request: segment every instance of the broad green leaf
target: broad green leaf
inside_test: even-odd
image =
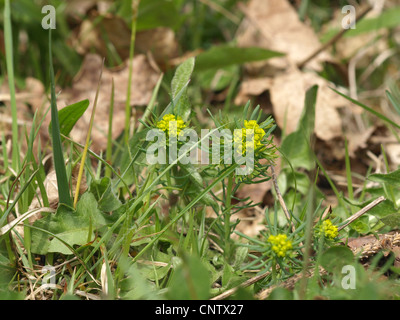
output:
[[[393,106],[399,115],[400,115],[400,92],[396,87],[397,91],[392,93],[388,91],[386,91],[386,93],[390,102],[391,102]]]
[[[397,229],[400,228],[400,213],[394,213],[387,215],[380,219],[384,224],[389,226],[389,227]]]
[[[248,251],[250,250],[246,247],[242,247],[240,246],[236,249],[235,253],[235,257],[233,267],[236,269],[240,269],[248,256]]]
[[[152,257],[155,261],[167,263],[167,265],[165,266],[157,266],[149,264],[150,265],[144,265],[140,267],[140,270],[143,276],[147,279],[151,281],[160,281],[167,275],[171,268],[171,255],[169,254],[164,253],[160,251],[156,251]]]
[[[368,179],[372,181],[382,183],[386,183],[395,186],[400,186],[400,169],[395,171],[394,171],[387,174],[372,174],[368,176]]]
[[[325,251],[321,256],[320,262],[323,268],[330,272],[340,272],[343,266],[353,263],[354,259],[353,253],[349,248],[342,246],[333,246]]]
[[[314,167],[314,162],[310,147],[311,141],[310,142],[311,136],[314,130],[315,122],[315,108],[318,86],[314,86],[307,91],[305,99],[303,112],[299,122],[298,129],[287,136],[284,139],[281,146],[281,151],[288,159],[294,168],[304,168],[309,170]]]
[[[369,217],[366,215],[363,216],[359,218],[355,221],[350,224],[350,227],[354,230],[361,234],[365,234],[369,232],[371,228],[370,229]]]
[[[231,65],[223,68],[208,69],[198,73],[197,78],[200,83],[201,87],[214,91],[219,91],[225,89],[231,83],[233,78],[237,77],[239,73],[239,65]]]
[[[118,209],[122,204],[116,195],[112,190],[111,178],[105,177],[100,180],[94,180],[90,186],[90,190],[94,195],[98,204],[100,210],[104,212],[111,212]]]
[[[194,256],[186,256],[182,264],[181,264],[174,270],[167,295],[170,300],[205,300],[209,298],[210,292],[210,276],[209,272],[198,257]]]
[[[144,300],[148,299],[151,300],[162,299],[162,297],[156,288],[155,283],[150,281],[144,276],[142,268],[135,263],[130,266],[126,265],[129,264],[125,261],[124,272],[128,276],[122,280],[120,284],[120,294],[122,300]]]
[[[64,206],[60,206],[56,214],[49,214],[43,218],[35,221],[34,226],[51,232],[71,246],[76,245],[83,245],[94,239],[94,230],[107,224],[105,217],[98,208],[97,202],[93,194],[89,193],[84,193],[77,204],[77,208],[75,212]],[[32,253],[45,254],[48,252],[59,252],[65,254],[72,254],[69,248],[64,245],[61,241],[56,238],[51,239],[48,234],[40,231],[36,229],[32,229]]]
[[[193,57],[186,60],[181,64],[178,66],[176,70],[173,78],[171,83],[172,95],[174,99],[182,88],[183,89],[186,84],[190,79],[195,65],[195,60]]]
[[[399,212],[398,211],[391,200],[386,199],[374,207],[369,210],[368,209],[368,214],[378,217],[384,217],[390,214]],[[360,209],[363,208],[375,200],[375,198],[361,203],[356,201],[353,201],[349,199],[345,198],[345,201],[354,206],[355,206]]]
[[[184,121],[187,121],[190,115],[191,107],[187,94],[185,87],[190,80],[195,64],[195,60],[193,57],[186,60],[180,65],[177,68],[171,83],[171,87],[172,95],[173,100],[177,98],[179,93],[183,90],[185,90],[182,95],[177,102],[175,102],[174,110],[177,115],[181,116]]]
[[[232,266],[227,263],[225,263],[224,266],[221,280],[221,284],[223,288],[227,288],[230,285],[231,281],[235,276],[235,271]]]
[[[60,133],[63,135],[68,136],[70,132],[76,123],[81,117],[87,109],[89,105],[89,100],[88,99],[69,105],[58,111],[59,122],[60,128]],[[49,129],[50,133],[52,129],[52,123],[50,123]]]
[[[296,171],[294,172],[291,171],[290,168],[284,168],[280,173],[278,177],[278,185],[282,194],[285,194],[288,189],[289,188],[293,188],[297,187],[297,189],[301,194],[306,195],[309,189],[310,185],[310,181],[308,176],[304,173]]]
[[[312,159],[309,148],[309,145],[307,144],[306,137],[301,134],[301,132],[296,131],[286,136],[282,143],[280,150],[284,155],[290,162],[294,169],[299,168],[304,168],[308,170],[312,169],[313,167]]]
[[[222,68],[233,65],[238,65],[243,64],[248,62],[266,60],[274,57],[283,56],[283,54],[281,53],[256,47],[242,48],[225,45],[220,46],[215,46],[210,49],[209,50],[199,54],[196,58],[196,72],[203,71],[209,69],[213,69]]]

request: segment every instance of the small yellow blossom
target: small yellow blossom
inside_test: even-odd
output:
[[[273,235],[269,235],[268,241],[272,246],[271,248],[273,252],[275,252],[278,257],[284,257],[291,248],[292,250],[292,243],[288,238],[287,240],[287,235],[283,234],[279,234],[275,236]]]
[[[171,114],[167,114],[163,116],[162,120],[158,121],[157,124],[157,128],[165,132],[166,132],[168,137],[172,136],[176,136],[180,135],[182,131],[186,126],[184,122],[180,116],[176,117],[175,115]]]
[[[320,229],[320,230],[325,236],[326,237],[330,239],[334,239],[338,234],[338,227],[332,224],[332,222],[328,219],[323,221],[321,226]]]
[[[261,128],[259,126],[255,120],[249,120],[251,121],[244,120],[244,128],[241,129],[241,132],[236,130],[234,133],[234,142],[239,143],[238,150],[236,150],[240,153],[245,154],[247,150],[256,150],[263,146],[262,145],[261,141],[265,135],[265,131]],[[247,142],[246,129],[253,130],[253,135],[252,140],[248,141]]]

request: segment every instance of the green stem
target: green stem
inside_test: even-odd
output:
[[[131,89],[132,78],[133,60],[135,42],[136,32],[136,28],[138,11],[140,0],[132,0],[132,14],[131,35],[130,44],[129,63],[129,67],[128,84],[126,101],[125,110],[125,127],[124,140],[127,145],[129,141],[130,129],[131,107],[130,103]],[[133,121],[134,126],[135,121]],[[134,127],[133,130],[134,132]]]
[[[17,111],[15,91],[13,57],[13,44],[12,33],[11,18],[10,1],[6,0],[4,10],[4,35],[5,41],[6,61],[8,80],[9,86],[11,107],[12,123],[12,165],[15,172],[19,172],[20,168],[19,143],[18,134]]]
[[[275,259],[273,259],[272,266],[272,284],[275,284],[277,281],[277,275],[276,264],[277,264]]]
[[[230,174],[228,178],[228,182],[226,191],[225,208],[226,210],[224,218],[225,218],[224,222],[225,230],[225,257],[227,258],[229,257],[231,248],[230,243],[231,238],[230,240],[231,229],[230,220],[231,216],[230,212],[231,202],[233,183],[234,177],[234,173]]]
[[[107,140],[106,157],[106,161],[110,164],[111,164],[112,152],[112,125],[113,121],[114,103],[114,79],[112,79],[111,99],[110,103],[109,116],[109,122]],[[111,178],[111,176],[112,172],[110,168],[106,166],[105,171],[105,176],[109,178]]]

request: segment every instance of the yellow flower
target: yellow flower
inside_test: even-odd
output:
[[[261,141],[265,135],[265,131],[261,128],[259,126],[255,120],[249,120],[251,121],[244,120],[244,127],[241,131],[234,131],[234,142],[240,143],[237,151],[240,153],[245,154],[247,150],[256,150],[263,146]],[[253,130],[252,135],[252,140],[248,141],[247,138],[246,129]]]
[[[275,236],[271,235],[269,236],[268,241],[272,246],[271,248],[274,253],[279,257],[283,257],[287,255],[287,251],[288,251],[292,249],[292,243],[288,238],[287,240],[287,235],[283,234],[279,234]]]
[[[182,131],[186,126],[184,122],[180,116],[176,117],[175,115],[171,114],[167,114],[163,116],[162,120],[158,121],[157,124],[157,128],[167,133],[167,136],[176,136],[180,135]]]
[[[332,222],[328,219],[323,221],[321,226],[320,229],[320,230],[325,236],[326,237],[330,239],[333,239],[338,236],[338,227],[332,224]]]

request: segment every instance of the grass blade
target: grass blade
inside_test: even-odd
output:
[[[136,30],[138,11],[140,0],[132,0],[132,13],[131,36],[130,42],[129,63],[129,69],[128,82],[126,102],[125,109],[125,125],[124,140],[127,146],[129,143],[130,128],[131,114],[131,107],[130,103],[131,89],[133,65],[134,45],[135,47]],[[133,120],[132,124],[136,123]],[[134,132],[134,127],[133,130]]]
[[[53,64],[52,59],[52,46],[51,29],[49,29],[49,63],[50,69],[51,91],[51,118],[52,126],[51,133],[53,148],[53,156],[54,164],[57,180],[58,191],[59,199],[59,204],[64,204],[68,206],[72,207],[72,203],[66,171],[61,141],[60,128],[58,116],[58,112],[56,102],[55,85]]]
[[[4,10],[4,36],[5,40],[6,62],[11,104],[12,126],[12,166],[17,173],[20,169],[19,145],[18,136],[17,111],[15,91],[13,57],[13,46],[12,31],[11,22],[10,1],[6,0]]]
[[[112,82],[111,95],[109,113],[108,131],[107,138],[106,157],[106,161],[111,164],[112,152],[112,128],[113,122],[114,102],[114,78],[112,78]],[[109,167],[105,167],[105,176],[111,178],[111,170]]]
[[[91,133],[93,125],[94,119],[97,103],[100,86],[102,75],[104,64],[104,58],[103,60],[103,64],[100,73],[97,89],[94,103],[93,107],[90,121],[84,149],[82,155],[81,163],[78,174],[76,187],[73,206],[75,209],[78,200],[81,181],[82,179],[84,166],[89,145],[90,141]]]
[[[351,98],[344,94],[343,94],[336,90],[332,88],[331,89],[343,97],[355,104],[361,107],[365,110],[373,114],[379,118],[383,121],[388,123],[397,128],[400,129],[400,125],[397,124],[388,118],[376,111],[369,107],[368,107],[361,103]]]

